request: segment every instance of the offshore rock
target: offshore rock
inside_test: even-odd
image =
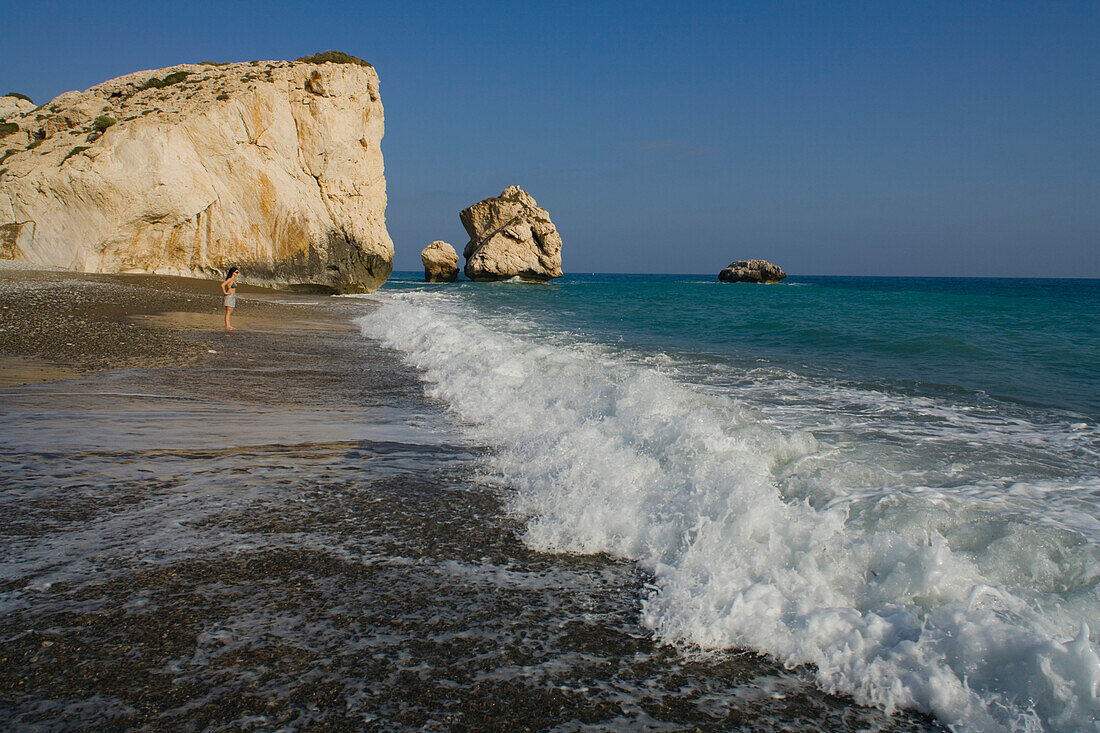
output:
[[[461,211],[460,219],[470,238],[463,253],[466,258],[465,273],[472,280],[489,281],[516,278],[542,281],[562,276],[561,263],[561,239],[547,212],[525,191],[517,186],[509,186],[498,197],[488,198]]]
[[[79,92],[68,92],[35,110],[5,98],[7,133],[0,141],[0,258],[83,272],[142,272],[219,278],[229,265],[239,265],[245,282],[273,285],[307,285],[338,292],[373,291],[392,271],[393,246],[385,225],[386,190],[380,144],[385,127],[374,68],[356,59],[352,63],[268,62],[186,65],[130,74]]]
[[[786,273],[776,265],[764,260],[742,260],[733,262],[719,273],[718,277],[719,281],[730,282],[777,283],[787,277]]]
[[[438,240],[432,242],[422,250],[421,257],[425,270],[425,282],[453,282],[457,279],[459,271],[458,264],[459,258],[451,244]]]

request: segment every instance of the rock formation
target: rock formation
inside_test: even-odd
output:
[[[718,277],[719,281],[730,282],[777,283],[788,275],[778,266],[764,260],[741,260],[733,262],[719,273]]]
[[[345,56],[346,63],[270,62],[185,65],[130,74],[80,92],[66,92],[43,106],[29,111],[4,97],[6,134],[0,139],[0,258],[87,272],[144,272],[211,277],[233,264],[241,266],[244,281],[259,284],[309,284],[341,292],[372,291],[385,281],[392,269],[393,246],[385,225],[386,190],[380,146],[384,125],[377,73],[365,62]]]
[[[509,186],[498,197],[488,198],[460,212],[460,219],[470,238],[463,253],[466,258],[465,273],[472,280],[502,280],[518,277],[522,279],[543,280],[562,276],[561,263],[561,239],[547,212],[538,206],[534,198],[517,186]]]
[[[432,242],[422,250],[421,257],[425,270],[425,282],[453,282],[457,279],[459,270],[458,265],[458,256],[452,245],[446,242],[437,240]]]
[[[35,109],[36,105],[31,101],[23,97],[12,94],[8,94],[0,98],[0,120],[6,120],[18,115],[22,115]]]

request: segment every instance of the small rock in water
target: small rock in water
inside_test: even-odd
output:
[[[777,283],[787,277],[786,273],[776,265],[764,260],[757,260],[741,260],[733,262],[719,273],[718,277],[719,281],[728,282]]]
[[[452,282],[457,280],[459,270],[458,265],[458,256],[452,245],[443,241],[435,240],[422,250],[421,256],[425,271],[425,282]]]

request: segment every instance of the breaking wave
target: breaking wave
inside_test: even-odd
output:
[[[1098,617],[1100,565],[1095,499],[1100,490],[1097,477],[1020,481],[1007,472],[953,485],[929,481],[919,464],[900,469],[904,431],[816,430],[828,422],[828,404],[812,396],[801,413],[756,400],[768,375],[720,388],[690,380],[662,359],[583,339],[517,317],[477,312],[459,296],[409,291],[380,298],[382,306],[359,321],[364,333],[401,352],[422,374],[430,394],[446,402],[469,437],[493,448],[487,468],[513,489],[511,507],[526,519],[525,542],[539,550],[572,553],[606,553],[635,560],[650,577],[643,604],[644,621],[662,641],[708,648],[745,648],[770,655],[788,665],[811,665],[819,687],[886,709],[907,708],[924,711],[961,730],[1080,730],[1097,726],[1100,662],[1086,623]],[[941,422],[974,420],[945,403],[932,406]],[[789,376],[776,379],[776,389],[792,389]]]

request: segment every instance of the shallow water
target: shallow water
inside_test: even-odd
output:
[[[444,403],[425,397],[417,374],[357,335],[316,335],[305,344],[277,335],[239,332],[237,351],[203,367],[108,372],[72,381],[2,390],[0,529],[5,548],[0,571],[0,719],[6,729],[370,730],[603,729],[639,730],[730,729],[929,730],[936,724],[918,716],[894,716],[817,690],[810,668],[786,669],[767,659],[737,651],[703,652],[658,644],[645,622],[643,599],[653,578],[631,562],[600,554],[547,554],[520,539],[526,526],[508,512],[516,488],[487,475],[483,466],[498,449],[476,441]]]
[[[1098,725],[1100,674],[1095,621],[1100,614],[1100,330],[1100,282],[1001,281],[808,278],[777,286],[727,285],[692,277],[591,276],[541,286],[516,283],[422,286],[414,277],[396,278],[383,290],[381,309],[360,320],[364,333],[394,349],[422,373],[431,396],[446,405],[461,434],[490,449],[480,460],[481,475],[511,489],[507,504],[532,550],[605,555],[634,562],[649,579],[639,592],[641,621],[661,641],[712,650],[761,652],[787,665],[810,664],[818,686],[884,709],[920,709],[961,730],[1082,730]]]

